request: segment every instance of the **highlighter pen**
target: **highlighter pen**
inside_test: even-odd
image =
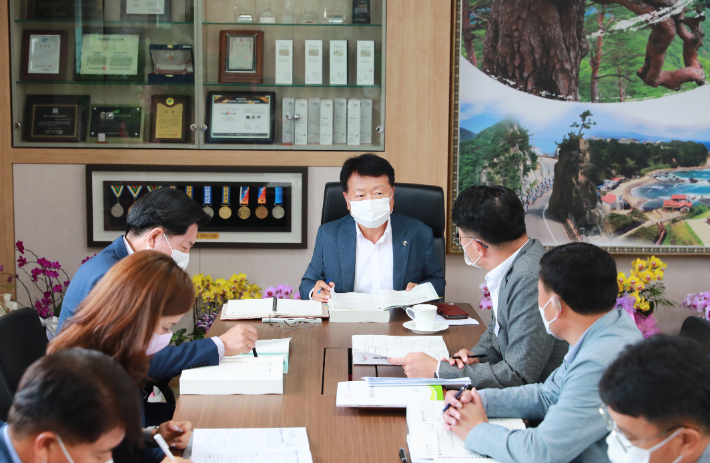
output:
[[[472,384],[469,382],[460,389],[455,396],[455,399],[459,399],[465,390],[469,390],[473,388]],[[442,414],[444,413],[450,408],[451,404],[447,404],[443,410],[442,409]]]
[[[325,285],[330,285],[328,284],[332,281],[330,280],[332,279],[328,278],[325,283],[327,284]],[[318,293],[321,293],[322,289],[323,288],[319,289]]]
[[[168,446],[164,439],[160,434],[156,433],[154,437],[154,439],[157,443],[168,459],[169,460],[174,461],[175,459],[171,452],[170,451]]]

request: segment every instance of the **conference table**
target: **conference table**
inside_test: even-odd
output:
[[[349,365],[349,350],[352,335],[419,336],[402,326],[409,318],[402,309],[391,309],[390,323],[331,323],[327,320],[313,328],[286,331],[258,320],[225,322],[217,319],[209,331],[208,336],[219,336],[236,324],[247,323],[257,327],[259,339],[291,338],[288,374],[284,375],[284,395],[180,395],[174,419],[191,421],[195,428],[261,428],[306,427],[314,462],[399,462],[398,452],[401,447],[407,448],[406,437],[408,433],[404,410],[337,408],[335,402],[338,382],[360,379],[365,376],[404,377],[401,366],[373,366]],[[476,344],[486,328],[470,304],[456,303],[477,321],[478,325],[454,326],[435,334],[443,336],[451,355],[462,348],[470,348]]]

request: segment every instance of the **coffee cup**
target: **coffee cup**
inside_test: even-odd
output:
[[[423,331],[431,331],[434,327],[435,317],[437,310],[436,306],[429,304],[419,304],[405,310],[408,316],[415,321],[416,329]]]

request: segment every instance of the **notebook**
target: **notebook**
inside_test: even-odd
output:
[[[253,358],[237,356],[223,359],[220,365],[183,370],[180,379],[180,393],[188,395],[212,395],[255,394],[283,394],[283,357],[275,355]]]
[[[349,293],[337,293],[331,289],[331,297],[328,304],[335,309],[341,308],[365,310],[385,310],[391,308],[404,307],[427,302],[439,299],[438,295],[430,282],[418,285],[410,291],[380,290],[377,294]]]
[[[439,408],[443,407],[444,392],[441,386],[414,386],[392,387],[371,387],[364,381],[339,382],[336,397],[336,407],[363,408],[404,408],[413,403],[435,401],[439,402]]]
[[[240,429],[196,429],[193,434],[192,445],[185,453],[184,457],[190,459],[195,463],[273,463],[277,462],[292,463],[313,463],[306,427],[299,428],[262,428]]]
[[[452,432],[445,429],[442,415],[443,403],[419,402],[407,406],[406,418],[409,431],[407,439],[410,453],[413,461],[421,462],[450,463],[482,462],[497,463],[494,459],[464,449],[464,442]],[[517,429],[524,430],[525,426],[522,420],[509,418],[501,419],[492,418],[488,420],[492,424],[503,426],[509,429]]]
[[[375,335],[352,335],[353,365],[389,365],[387,358],[401,358],[410,353],[423,352],[438,360],[449,355],[448,349],[442,336],[397,336]]]
[[[288,374],[290,338],[280,339],[257,340],[255,346],[258,356],[257,358],[264,356],[278,355],[283,357],[283,373]],[[231,359],[245,358],[249,357],[253,358],[253,350],[250,352],[236,356],[225,357],[224,360]]]
[[[231,300],[222,308],[220,319],[222,320],[258,319],[272,317],[309,317],[328,318],[328,312],[320,302],[288,299],[270,298],[266,299]]]

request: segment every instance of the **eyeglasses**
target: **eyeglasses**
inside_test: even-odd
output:
[[[659,437],[665,434],[668,434],[677,429],[683,427],[682,425],[677,425],[648,438],[642,439],[629,439],[628,437],[624,436],[629,443],[633,442],[633,445],[626,445],[619,436],[621,432],[617,424],[609,414],[606,404],[599,407],[599,411],[606,423],[608,431],[616,438],[626,453],[633,446],[638,446],[636,445]]]
[[[269,325],[272,327],[276,327],[280,328],[284,331],[290,331],[307,329],[314,328],[322,323],[320,318],[291,319],[273,318],[269,317]]]
[[[457,233],[453,240],[454,244],[458,246],[462,246],[461,241],[461,239],[470,239],[470,240],[478,242],[484,249],[488,249],[490,247],[489,246],[477,239],[473,237],[460,236],[460,235],[461,234]]]

